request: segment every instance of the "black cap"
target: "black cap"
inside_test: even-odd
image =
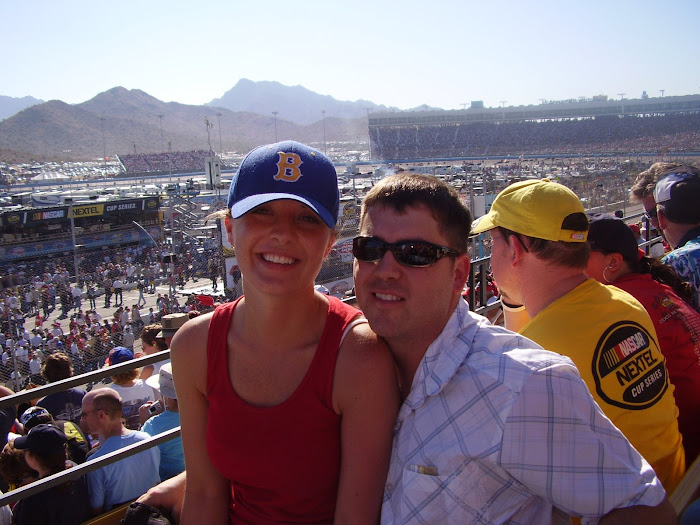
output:
[[[41,424],[32,428],[27,435],[18,437],[14,441],[14,447],[21,450],[23,449],[42,454],[54,454],[64,450],[64,446],[67,441],[65,433],[53,425],[45,424]]]
[[[592,249],[609,253],[619,253],[627,263],[633,264],[638,260],[638,247],[635,235],[631,228],[622,220],[611,215],[607,214],[589,214],[590,227],[588,234],[588,241]]]

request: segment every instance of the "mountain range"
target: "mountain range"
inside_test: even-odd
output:
[[[42,103],[45,101],[29,96],[19,98],[0,95],[0,121],[9,117],[30,106]]]
[[[300,86],[289,87],[276,82],[256,82],[243,79],[221,97],[201,106],[161,101],[138,89],[112,88],[85,102],[71,105],[58,100],[44,102],[28,97],[21,99],[0,96],[0,115],[10,112],[10,105],[24,100],[25,108],[0,122],[0,161],[9,162],[88,160],[128,153],[151,153],[165,151],[218,150],[244,152],[257,145],[291,138],[321,147],[326,143],[347,143],[346,149],[367,149],[367,110],[384,111],[390,108],[361,100],[349,102],[318,94]]]

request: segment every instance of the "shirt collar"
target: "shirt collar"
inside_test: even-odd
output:
[[[700,236],[700,226],[697,227],[692,229],[687,232],[686,233],[681,239],[677,247],[675,248],[679,248],[683,246],[688,242],[693,239]]]
[[[437,395],[445,387],[472,350],[472,342],[476,333],[483,322],[489,323],[486,319],[470,311],[467,302],[460,298],[453,312],[439,336],[431,343],[419,365],[413,381],[411,391],[406,399],[402,408],[402,413],[405,409],[414,410],[423,404],[427,397]]]

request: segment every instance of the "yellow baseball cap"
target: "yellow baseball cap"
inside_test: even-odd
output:
[[[574,213],[586,213],[579,198],[569,188],[545,178],[540,180],[530,180],[512,184],[499,193],[492,205],[489,213],[475,220],[472,224],[472,234],[478,234],[500,226],[520,234],[552,241],[587,242],[587,231],[580,231],[563,229],[562,224],[565,218]]]

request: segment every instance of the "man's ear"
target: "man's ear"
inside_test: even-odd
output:
[[[455,259],[454,274],[453,289],[458,291],[460,295],[469,278],[470,266],[470,257],[468,253],[459,255]]]
[[[512,266],[517,265],[529,251],[525,246],[522,238],[516,235],[509,235],[506,239],[512,253],[512,258],[511,262]]]
[[[664,230],[666,230],[668,226],[668,220],[664,213],[659,209],[657,207],[657,218],[659,226],[659,229]]]

